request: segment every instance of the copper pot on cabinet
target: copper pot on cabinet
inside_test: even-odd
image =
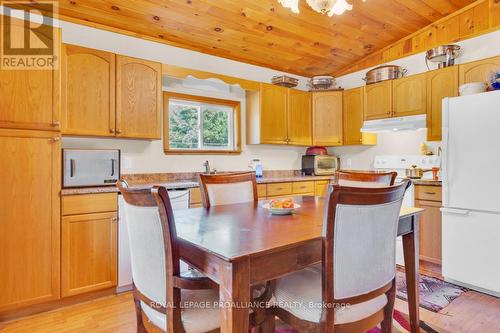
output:
[[[422,178],[424,173],[432,171],[432,169],[425,169],[419,168],[415,165],[412,165],[411,168],[409,168],[405,169],[405,173],[407,178],[414,179],[420,179]]]

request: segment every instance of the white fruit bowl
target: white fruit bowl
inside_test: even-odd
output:
[[[297,209],[301,207],[299,204],[295,203],[293,208],[272,208],[270,204],[271,203],[265,203],[262,207],[265,209],[269,210],[271,213],[271,214],[278,215],[288,215],[293,213],[295,209]]]

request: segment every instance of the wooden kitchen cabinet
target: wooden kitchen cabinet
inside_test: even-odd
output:
[[[420,218],[419,242],[420,254],[420,258],[423,260],[438,264],[441,264],[442,254],[441,256],[442,248],[441,215],[441,202],[432,201],[416,200],[414,206],[425,209]]]
[[[267,184],[267,196],[268,198],[285,196],[292,195],[293,191],[292,190],[292,182],[286,182],[282,183],[271,183]]]
[[[312,119],[311,96],[310,92],[293,89],[288,89],[288,101],[287,124],[287,143],[291,145],[297,145],[308,146],[312,145],[312,125],[311,123]]]
[[[385,81],[365,86],[365,109],[364,120],[370,120],[388,118],[392,116],[393,107],[392,100],[392,80]]]
[[[363,125],[364,113],[364,90],[363,86],[358,88],[351,89],[343,91],[343,145],[375,145],[377,141],[377,137],[376,134],[370,133],[363,133],[360,131]]]
[[[61,148],[59,134],[48,131],[18,130],[1,129],[0,134],[0,173],[2,177],[0,189],[0,312],[34,304],[58,299],[60,295],[60,203],[59,194],[61,183]]]
[[[467,63],[459,65],[459,86],[466,83],[477,82],[483,82],[487,83],[489,80],[489,76],[492,71],[500,70],[500,56],[495,56],[497,57],[493,57],[477,61]]]
[[[199,187],[195,188],[191,188],[189,191],[190,195],[190,199],[189,206],[191,208],[201,207],[202,205],[202,198],[201,191]]]
[[[305,91],[290,89],[274,85],[261,83],[259,91],[247,91],[246,96],[247,108],[246,106],[247,144],[275,144],[309,146],[312,144],[311,105],[311,94]]]
[[[442,254],[442,234],[441,230],[442,222],[441,213],[440,209],[442,205],[442,188],[439,186],[415,185],[415,206],[424,209],[420,219],[419,241],[420,259],[436,264],[441,264]]]
[[[453,97],[458,95],[458,66],[453,66],[431,71],[426,73],[427,87],[427,141],[442,141],[442,99],[448,97]]]
[[[62,57],[62,133],[70,135],[115,136],[115,54],[108,52],[65,44],[63,48]]]
[[[297,195],[314,195],[315,191],[315,182],[313,181],[301,181],[299,182],[293,182],[292,185],[292,194]]]
[[[117,283],[117,193],[101,193],[99,194],[77,195],[63,197],[62,205],[61,264],[61,296],[66,297],[98,290],[114,287]]]
[[[257,184],[257,188],[258,198],[261,199],[265,199],[267,195],[267,185],[265,184]]]
[[[392,116],[397,117],[409,116],[413,115],[426,114],[427,106],[427,101],[426,96],[427,92],[426,85],[426,74],[424,73],[393,80],[393,93],[392,98],[393,108],[393,112]]]
[[[323,146],[337,146],[342,145],[343,139],[343,91],[333,91],[331,92],[312,92],[313,116],[313,144]]]
[[[81,215],[65,216],[62,219],[61,271],[61,296],[66,297],[116,286],[117,282],[117,212],[107,212]]]
[[[116,58],[116,136],[120,137],[150,139],[161,139],[161,121],[162,65],[159,63],[125,56],[117,55]]]
[[[0,69],[0,127],[4,128],[60,131],[60,71],[43,69],[33,70]],[[59,54],[61,33],[60,29],[54,29],[54,39],[55,55],[59,60]],[[13,25],[20,25],[24,28],[23,21],[19,20],[11,19]],[[52,36],[46,36],[46,38],[52,38]]]
[[[287,108],[288,94],[288,89],[279,86],[268,84],[261,84],[260,93],[261,122],[260,127],[260,143],[265,144],[287,144],[287,126],[288,112]]]

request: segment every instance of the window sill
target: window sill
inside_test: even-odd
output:
[[[170,150],[164,150],[164,153],[168,155],[237,155],[241,154],[241,150],[174,150],[176,149],[172,150],[168,149]]]

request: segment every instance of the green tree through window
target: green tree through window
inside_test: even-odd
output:
[[[234,150],[234,145],[233,131],[234,129],[233,116],[234,110],[231,106],[202,103],[195,101],[178,100],[172,99],[169,102],[169,111],[168,115],[169,125],[169,131],[168,136],[170,149],[213,150]]]

